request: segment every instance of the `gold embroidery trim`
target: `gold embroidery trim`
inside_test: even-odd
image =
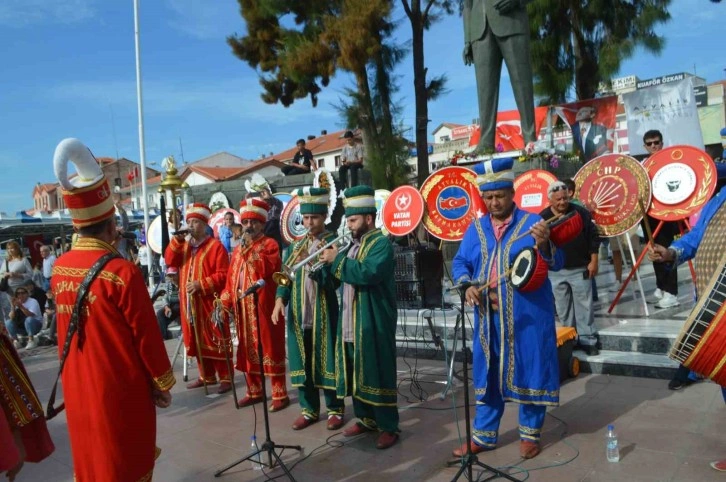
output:
[[[154,377],[154,383],[157,388],[162,391],[167,391],[173,387],[176,382],[176,380],[172,369],[170,369],[159,377]]]
[[[62,276],[78,278],[84,278],[89,269],[65,267],[61,266],[55,266],[53,269],[53,276],[57,275]],[[122,278],[115,273],[104,270],[99,273],[98,278],[105,280],[120,286],[125,286],[126,284]]]

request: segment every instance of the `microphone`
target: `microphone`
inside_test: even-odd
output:
[[[240,299],[244,298],[252,294],[261,288],[265,286],[265,284],[266,284],[264,279],[259,279],[251,286],[245,291],[244,291],[240,297]]]
[[[465,290],[471,287],[477,287],[482,285],[486,283],[486,280],[476,279],[472,280],[464,281],[458,284],[454,285],[447,289],[447,291]]]

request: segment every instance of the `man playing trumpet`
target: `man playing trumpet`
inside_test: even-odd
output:
[[[278,279],[277,296],[271,321],[276,324],[281,320],[284,308],[288,305],[287,327],[288,355],[292,385],[298,387],[301,414],[292,425],[293,430],[301,430],[318,421],[320,408],[320,387],[323,391],[327,410],[327,429],[336,430],[343,426],[344,400],[336,397],[335,362],[335,344],[339,310],[336,290],[340,283],[327,270],[321,269],[310,271],[310,262],[295,270],[293,278],[282,273]],[[300,199],[300,210],[307,235],[287,248],[283,257],[284,264],[289,267],[296,266],[336,238],[334,233],[327,232],[324,225],[328,209],[329,190],[321,188],[303,188],[296,192]]]
[[[239,341],[236,368],[245,373],[248,394],[239,401],[239,406],[243,407],[263,402],[261,369],[271,380],[272,403],[270,407],[271,412],[279,411],[287,407],[290,402],[286,392],[285,335],[284,323],[272,323],[270,319],[275,301],[275,284],[273,280],[273,274],[280,271],[281,265],[279,246],[275,240],[263,234],[269,207],[266,202],[258,198],[251,198],[240,201],[240,213],[241,223],[245,231],[242,244],[238,245],[233,252],[225,288],[220,297],[225,309],[231,311],[237,324],[237,334]],[[257,307],[254,302],[254,296],[243,296],[255,284],[263,286],[257,291]],[[258,337],[262,341],[263,360],[259,360],[258,351]],[[259,315],[260,332],[257,331],[257,319]]]

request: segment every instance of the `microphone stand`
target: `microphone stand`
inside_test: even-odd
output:
[[[264,452],[268,453],[268,464],[260,463],[274,469],[275,465],[279,466],[292,482],[297,482],[283,462],[276,449],[293,449],[298,451],[302,451],[302,447],[298,445],[282,445],[276,444],[272,441],[270,433],[269,416],[269,410],[267,404],[266,381],[265,373],[263,363],[263,351],[260,330],[259,303],[257,289],[252,293],[256,311],[257,347],[257,352],[260,363],[260,369],[262,381],[263,414],[265,430],[265,441],[259,448],[245,457],[234,462],[218,471],[213,476],[220,477],[223,473],[245,461],[251,459]]]
[[[469,287],[478,285],[478,283],[467,282],[458,285],[460,293],[460,305],[462,320],[462,352],[464,353],[463,362],[464,396],[464,401],[466,428],[466,453],[460,460],[448,462],[447,465],[452,466],[461,463],[461,466],[451,482],[457,482],[462,475],[466,470],[467,476],[467,480],[473,481],[473,466],[481,466],[484,470],[495,474],[481,481],[484,482],[498,478],[502,478],[516,482],[520,481],[501,471],[494,467],[485,464],[479,461],[477,455],[471,452],[471,414],[469,396],[468,363],[466,353],[466,329],[464,321],[465,305],[465,292]],[[480,323],[484,321],[480,319]]]

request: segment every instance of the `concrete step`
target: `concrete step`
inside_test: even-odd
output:
[[[576,350],[572,353],[580,360],[581,371],[590,373],[665,379],[671,379],[678,367],[678,363],[670,359],[666,355],[603,350],[596,356],[589,356],[581,350]]]
[[[667,319],[632,319],[628,320],[622,319],[615,324],[599,329],[599,339],[601,349],[609,351],[636,352],[647,354],[666,355],[675,341],[685,321],[685,317]]]

